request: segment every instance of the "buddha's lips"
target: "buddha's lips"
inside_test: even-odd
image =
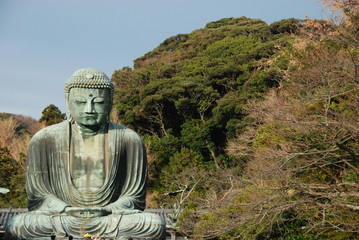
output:
[[[96,119],[97,118],[97,114],[95,115],[82,115],[81,118],[92,119]]]

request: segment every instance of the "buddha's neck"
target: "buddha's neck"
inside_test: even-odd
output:
[[[83,136],[93,136],[101,133],[105,133],[107,129],[107,125],[109,124],[105,123],[100,125],[92,126],[86,126],[79,124],[76,122],[72,125],[75,125],[75,129]]]

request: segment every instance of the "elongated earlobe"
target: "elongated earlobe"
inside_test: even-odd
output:
[[[71,113],[69,112],[68,112],[68,117],[67,119],[71,124],[73,120]]]

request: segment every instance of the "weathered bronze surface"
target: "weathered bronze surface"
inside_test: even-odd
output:
[[[158,215],[142,212],[145,207],[145,185],[147,174],[146,152],[141,138],[132,130],[108,120],[112,104],[113,84],[104,73],[96,69],[86,68],[77,71],[67,82],[65,88],[69,119],[62,123],[50,126],[39,131],[31,140],[28,151],[26,178],[26,188],[29,200],[29,212],[17,215],[9,221],[6,231],[6,239],[27,239],[54,236],[61,237],[71,236],[80,237],[87,233],[91,235],[112,238],[135,238],[158,239],[162,238],[165,226],[163,221]]]

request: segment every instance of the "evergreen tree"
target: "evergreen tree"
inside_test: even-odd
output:
[[[11,155],[9,150],[5,147],[0,147],[0,187],[6,188],[10,190],[10,192],[5,194],[6,195],[1,195],[0,202],[0,207],[4,208],[5,207],[26,207],[27,203],[25,189],[24,167],[21,166],[20,162],[16,161]],[[20,159],[21,163],[25,161],[25,157],[24,154],[21,154]]]
[[[358,1],[322,0],[333,6],[332,10],[343,10],[342,22],[336,25],[329,21],[285,19],[268,25],[261,20],[245,18],[227,18],[207,24],[205,28],[168,38],[152,51],[135,60],[133,69],[127,67],[117,71],[111,76],[117,87],[114,98],[114,107],[121,122],[139,132],[144,138],[151,161],[149,167],[149,191],[158,205],[176,205],[181,214],[175,229],[194,239],[352,239],[359,232],[358,195],[358,83]],[[170,191],[178,195],[165,194]]]
[[[61,112],[55,105],[51,104],[50,104],[42,111],[42,115],[39,121],[40,122],[44,122],[46,126],[52,125],[58,123],[59,123],[66,119],[66,114]]]

